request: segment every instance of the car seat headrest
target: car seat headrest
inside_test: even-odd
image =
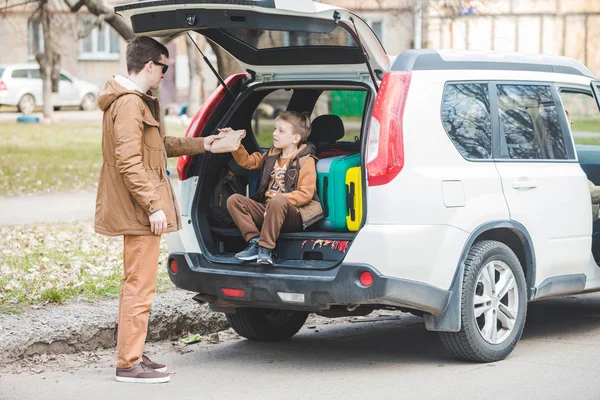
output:
[[[314,119],[311,125],[311,133],[308,140],[314,143],[331,144],[344,137],[345,132],[343,123],[340,117],[336,115],[321,115]]]

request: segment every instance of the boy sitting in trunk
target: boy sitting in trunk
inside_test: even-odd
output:
[[[250,198],[237,194],[230,196],[227,202],[227,207],[234,221],[249,245],[246,249],[236,254],[236,258],[242,260],[256,260],[261,264],[273,264],[272,253],[280,232],[291,232],[303,230],[323,218],[323,212],[315,190],[317,179],[313,144],[304,144],[310,133],[310,120],[308,116],[292,111],[286,111],[276,118],[273,136],[273,145],[267,153],[256,152],[250,155],[242,145],[232,154],[236,162],[245,169],[262,169],[259,190]],[[218,130],[226,134],[231,131],[231,127]]]

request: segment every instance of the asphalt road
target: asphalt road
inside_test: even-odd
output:
[[[178,354],[170,343],[161,344],[152,358],[167,363],[173,374],[171,383],[155,385],[123,384],[114,381],[114,368],[87,365],[72,372],[45,372],[41,374],[3,374],[0,378],[0,399],[103,399],[357,399],[527,399],[600,399],[600,295],[594,294],[531,303],[525,332],[515,351],[506,360],[489,364],[478,364],[455,361],[444,349],[434,333],[426,331],[420,319],[407,314],[396,320],[319,325],[314,329],[304,328],[294,339],[280,343],[260,343],[239,339],[231,339],[215,345],[192,345],[188,354]]]

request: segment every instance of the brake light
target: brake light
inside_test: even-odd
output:
[[[403,128],[403,115],[411,79],[411,73],[404,71],[388,72],[382,80],[373,111],[368,141],[367,158],[368,186],[375,186],[387,184],[400,173],[404,165]]]
[[[366,271],[364,271],[360,274],[359,279],[360,283],[364,286],[367,287],[371,286],[373,283],[373,276],[370,272]]]
[[[7,87],[5,83],[1,80],[0,81],[0,91],[4,91],[7,90]]]
[[[245,296],[244,290],[242,289],[225,288],[221,288],[221,289],[225,296],[239,298],[244,298]]]
[[[173,274],[176,274],[178,271],[178,267],[177,263],[175,259],[172,259],[169,264],[170,269]]]
[[[203,104],[192,120],[185,134],[186,137],[200,137],[202,134],[209,120],[219,103],[223,100],[227,93],[221,84],[219,85]],[[191,165],[192,156],[189,156],[180,156],[177,163],[178,176],[181,181],[187,179],[187,174],[190,163]],[[224,80],[225,84],[230,88],[239,80],[248,76],[246,73],[232,75]]]

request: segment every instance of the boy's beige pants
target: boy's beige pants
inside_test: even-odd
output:
[[[279,194],[273,197],[266,205],[239,194],[234,194],[228,198],[227,207],[234,221],[247,242],[251,239],[260,236],[259,245],[268,249],[274,249],[280,232],[296,232],[302,230],[302,221],[300,213],[297,208],[288,201],[284,196]]]
[[[160,246],[160,236],[151,235],[147,236],[124,236],[124,268],[121,287],[119,306],[117,345],[117,368],[128,368],[142,361],[143,348],[146,339],[150,309],[155,294]]]

